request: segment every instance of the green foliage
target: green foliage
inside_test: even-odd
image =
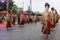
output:
[[[19,13],[24,10],[22,9],[24,8],[17,8],[17,12]]]
[[[18,8],[16,5],[16,3],[15,5],[13,0],[10,0],[9,3],[9,7],[10,11],[11,9],[15,11],[16,14],[21,13],[19,12],[23,11],[23,8]]]
[[[13,0],[9,0],[9,10],[11,10],[14,5],[14,1]]]

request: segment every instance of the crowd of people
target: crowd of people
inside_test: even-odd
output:
[[[18,27],[23,27],[25,23],[30,23],[34,22],[35,24],[40,18],[41,25],[42,23],[42,27],[41,31],[44,35],[46,38],[47,38],[51,31],[52,30],[56,29],[55,28],[56,23],[57,24],[59,19],[58,14],[55,8],[53,7],[52,6],[51,11],[49,11],[50,5],[47,3],[45,3],[45,10],[42,15],[43,16],[38,17],[35,13],[35,15],[28,14],[26,15],[22,13],[24,12],[18,13],[20,14],[16,14],[13,10],[8,11],[4,10],[6,11],[0,11],[0,23],[4,23],[2,22],[6,21],[6,28],[8,31],[10,27],[11,29],[12,25],[11,24],[15,25],[16,19],[18,23],[18,25],[21,25]]]
[[[49,11],[50,6],[49,3],[45,3],[45,11],[44,11],[42,16],[41,17],[42,30],[41,31],[44,35],[46,38],[50,35],[52,30],[55,30],[56,24],[58,23],[59,17],[57,12],[55,8],[53,7],[51,7],[51,11]]]
[[[11,25],[15,25],[17,21],[18,26],[19,24],[20,26],[19,27],[23,28],[21,27],[23,27],[25,23],[32,23],[32,22],[36,23],[38,21],[39,17],[35,14],[36,15],[28,14],[23,14],[23,11],[18,14],[17,14],[12,10],[8,11],[4,10],[5,11],[0,11],[0,23],[2,23],[6,22],[6,29],[8,30],[13,26]]]

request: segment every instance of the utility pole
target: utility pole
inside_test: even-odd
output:
[[[6,0],[6,6],[8,12],[9,10],[9,0]]]
[[[24,12],[24,0],[22,0],[22,6]]]
[[[24,1],[23,3],[23,12],[24,10]]]
[[[32,15],[32,0],[30,0],[30,12]]]

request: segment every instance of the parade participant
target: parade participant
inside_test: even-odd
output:
[[[43,16],[40,16],[40,21],[42,25],[43,22]]]
[[[10,10],[10,12],[12,20],[12,24],[15,25],[16,15],[15,11],[14,10]]]
[[[28,24],[30,21],[30,15],[28,15]]]
[[[20,27],[24,27],[23,26],[25,22],[25,17],[22,13],[20,16]]]
[[[11,17],[9,13],[7,11],[6,20],[7,24],[6,25],[7,31],[9,27],[10,29],[11,27]]]
[[[54,22],[55,23],[54,15],[55,17],[54,12],[54,7],[51,8],[50,18],[51,28],[52,30],[55,26]]]
[[[28,24],[29,20],[28,15],[25,15],[26,21]]]
[[[3,15],[6,16],[7,12],[6,10],[2,10],[4,11],[1,13],[5,14]]]
[[[27,23],[29,23],[29,18],[27,14]]]
[[[16,15],[18,16],[18,24],[20,24],[20,14]]]
[[[57,11],[55,9],[55,23],[58,23],[59,18],[58,17]]]
[[[33,23],[32,22],[32,19],[33,17],[30,13],[29,18],[29,22]]]
[[[29,16],[29,23],[31,20],[31,18],[29,14],[28,18]]]
[[[4,21],[6,18],[7,11],[5,10],[3,10],[2,14],[3,12]]]
[[[13,25],[15,25],[16,15],[17,14],[12,14],[12,19],[13,23],[12,21]]]
[[[55,29],[56,21],[57,19],[57,15],[55,11],[54,14],[54,31]]]
[[[47,11],[43,12],[42,19],[42,21],[41,21],[43,25],[42,28],[42,30],[41,30],[45,37],[47,38],[50,33],[50,27],[51,29],[50,25],[51,27],[50,22],[50,15],[49,17],[50,12],[48,11],[50,6],[48,3],[45,3],[45,10]]]
[[[33,20],[35,24],[37,21],[37,15],[34,15],[33,19],[34,18]]]

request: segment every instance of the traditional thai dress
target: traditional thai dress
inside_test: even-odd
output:
[[[20,24],[20,15],[18,13],[18,24]]]
[[[56,19],[56,14],[54,12],[54,27],[55,29]]]
[[[21,15],[20,18],[20,25],[24,25],[25,21],[24,15]]]
[[[12,16],[13,21],[13,25],[15,25],[16,15],[14,13]]]
[[[27,14],[26,17],[26,21],[29,22],[29,19]]]
[[[28,22],[30,22],[30,15],[28,15]]]
[[[58,23],[58,14],[55,13],[55,23]]]
[[[7,13],[6,18],[7,23],[6,28],[11,28],[11,17],[9,13],[8,15]]]
[[[37,21],[37,15],[35,15],[33,21],[34,19],[35,24]]]
[[[49,15],[50,12],[44,12],[42,16],[42,21],[41,21],[43,25],[42,28],[42,30],[41,30],[43,34],[48,34],[46,35],[50,34],[50,29],[51,27]]]
[[[50,18],[51,28],[53,28],[55,27],[54,24],[55,26],[54,22],[55,24],[54,13],[51,12],[50,14]]]
[[[33,17],[34,16],[30,15],[29,20],[30,22],[34,21],[32,19]]]
[[[43,16],[40,16],[40,21],[42,25],[43,23]]]

